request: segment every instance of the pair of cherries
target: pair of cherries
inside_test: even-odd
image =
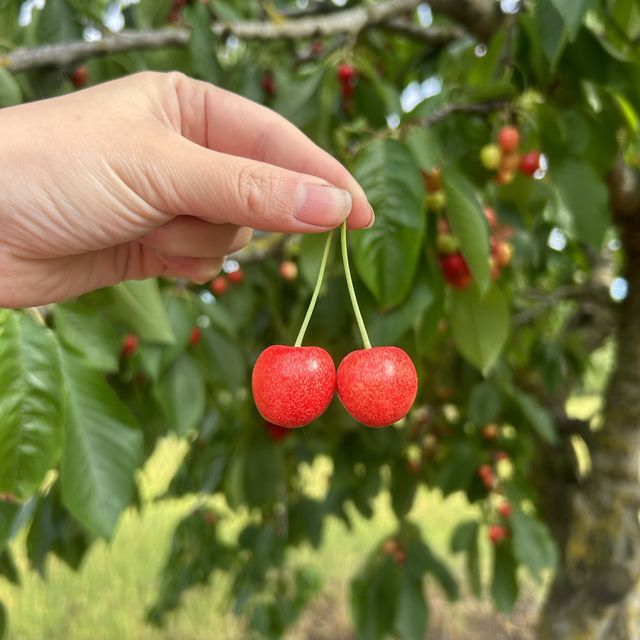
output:
[[[252,382],[255,403],[262,416],[268,421],[283,427],[295,428],[306,425],[322,415],[330,403],[336,390],[343,405],[352,417],[368,427],[383,427],[395,423],[408,413],[416,397],[418,382],[415,368],[409,356],[402,349],[392,346],[374,347],[353,351],[344,358],[336,371],[333,360],[327,351],[317,346],[302,347],[275,345],[269,347],[260,354],[253,371]]]
[[[415,399],[418,385],[416,370],[410,358],[403,350],[393,346],[372,347],[358,306],[348,261],[346,222],[341,229],[342,254],[345,277],[357,323],[366,348],[352,352],[345,357],[336,371],[333,359],[324,349],[316,346],[302,347],[302,341],[320,291],[332,241],[332,233],[328,234],[316,284],[307,312],[294,346],[275,345],[269,347],[260,354],[254,367],[252,378],[253,395],[257,408],[265,420],[283,427],[293,428],[304,426],[322,415],[330,403],[336,390],[343,405],[353,418],[370,427],[383,427],[395,423],[408,413]]]

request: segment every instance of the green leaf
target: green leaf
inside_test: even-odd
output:
[[[67,418],[65,426],[65,445],[61,469],[62,496],[64,504],[81,523],[96,535],[108,538],[112,536],[119,517],[130,501],[134,492],[134,474],[141,457],[142,447],[142,434],[136,430],[136,423],[134,418],[99,374],[89,369],[71,353],[62,350],[62,366],[67,398]]]
[[[49,329],[37,325],[28,315],[14,311],[3,325],[0,334],[0,443],[0,491],[13,493],[23,499],[37,490],[44,478],[46,472],[57,464],[61,454],[64,413],[60,381],[60,366],[55,338]]]
[[[509,613],[513,607],[518,597],[517,566],[509,542],[502,542],[494,547],[494,552],[493,575],[491,587],[491,594],[495,606],[500,612]]]
[[[67,0],[48,0],[40,13],[36,16],[37,22],[37,37],[39,42],[47,43],[66,42],[82,39],[82,27],[76,16],[76,12]]]
[[[426,572],[432,575],[438,583],[450,601],[457,599],[459,594],[457,582],[447,567],[429,548],[425,546],[425,551],[427,552],[426,563]]]
[[[397,610],[394,625],[394,629],[400,638],[409,640],[416,639],[420,639],[425,637],[428,615],[428,611],[421,579],[412,579],[406,578],[402,581],[398,599]]]
[[[201,3],[197,2],[183,8],[183,16],[191,28],[189,46],[193,67],[197,75],[208,82],[215,83],[219,81],[219,68],[216,56],[217,41],[211,29],[210,24],[211,20],[208,8]]]
[[[371,340],[374,344],[383,345],[393,344],[408,330],[415,325],[424,312],[434,301],[434,292],[430,287],[426,275],[420,273],[418,279],[409,296],[401,305],[386,313],[379,313],[371,314],[368,324],[368,332]]]
[[[0,68],[0,108],[22,103],[22,92],[18,83],[9,72],[4,69]]]
[[[536,21],[537,29],[543,52],[553,67],[555,67],[566,44],[567,38],[567,33],[562,15],[558,11],[554,5],[555,0],[538,0],[535,7]]]
[[[68,348],[83,356],[87,366],[106,372],[113,372],[118,370],[118,360],[120,348],[120,339],[113,326],[98,309],[87,306],[80,302],[70,302],[54,306],[54,323],[57,335]]]
[[[480,204],[470,183],[451,166],[447,166],[443,171],[442,182],[447,204],[447,217],[451,225],[452,229],[460,244],[460,249],[467,262],[480,291],[484,292],[490,286],[489,252],[489,240],[486,221]]]
[[[473,446],[466,442],[462,442],[454,447],[448,456],[444,459],[437,472],[436,483],[441,489],[445,496],[449,495],[459,490],[465,490],[471,482],[475,474],[477,468],[480,462],[480,452]]]
[[[497,421],[502,409],[502,396],[497,388],[487,380],[474,386],[471,391],[469,399],[469,419],[477,425],[482,425]]]
[[[395,307],[405,299],[413,282],[425,228],[425,218],[422,211],[422,181],[418,167],[407,147],[398,141],[386,139],[374,141],[359,154],[354,167],[354,174],[367,193],[376,214],[376,222],[373,228],[352,234],[355,264],[361,278],[383,308]]]
[[[597,4],[598,0],[572,0],[568,2],[565,0],[551,0],[551,2],[564,21],[570,40],[573,41],[578,32],[584,18],[589,10]]]
[[[319,98],[323,82],[330,69],[333,73],[333,67],[321,65],[317,67],[309,74],[299,77],[291,78],[277,70],[275,75],[277,91],[273,106],[276,111],[299,127],[304,127],[317,117],[319,112]]]
[[[410,511],[413,504],[418,484],[416,474],[411,472],[407,467],[407,463],[404,459],[400,459],[392,468],[391,485],[390,490],[392,507],[395,514],[398,519],[402,519]]]
[[[30,520],[34,512],[36,505],[36,499],[32,498],[23,504],[7,501],[0,501],[0,549],[4,546],[17,535]]]
[[[596,173],[590,165],[570,157],[566,157],[562,160],[552,162],[549,171],[550,177],[557,190],[561,202],[570,213],[576,233],[581,240],[596,249],[600,247],[609,224],[608,203],[608,193],[603,178]]]
[[[129,281],[121,283],[111,289],[113,300],[112,310],[117,317],[131,327],[140,338],[147,341],[165,344],[173,344],[174,338],[160,294],[157,281],[153,278],[141,281]]]
[[[233,390],[244,386],[247,382],[247,362],[239,347],[231,340],[210,326],[202,335],[202,346],[207,358],[209,365],[206,375],[215,383]]]
[[[187,354],[183,354],[170,366],[160,379],[155,389],[155,394],[160,405],[163,409],[169,423],[169,427],[174,429],[178,435],[183,436],[190,430],[196,428],[204,413],[205,405],[205,384],[198,368],[192,357]]]
[[[542,577],[542,571],[546,569],[552,570],[556,564],[556,548],[547,528],[543,523],[519,510],[515,510],[510,518],[510,522],[513,539],[513,550],[516,561],[526,567],[534,579],[541,583]]]
[[[466,566],[467,578],[472,592],[476,597],[480,597],[482,589],[480,572],[478,538],[479,532],[479,527],[477,521],[466,521],[459,524],[454,531],[452,535],[450,547],[453,553],[462,552],[466,552]]]
[[[476,287],[452,291],[451,306],[450,314],[453,340],[460,353],[472,364],[485,374],[487,373],[495,362],[506,342],[509,332],[509,314],[507,302],[498,288],[494,284],[483,298]]]
[[[431,171],[439,162],[439,150],[435,133],[430,129],[419,127],[413,127],[410,131],[406,138],[406,143],[419,166],[422,171]]]
[[[525,421],[529,423],[542,439],[549,443],[554,444],[557,440],[557,434],[553,423],[548,413],[543,406],[538,403],[536,399],[524,392],[517,390],[513,390],[512,397],[515,403],[521,412]]]
[[[9,548],[5,548],[0,553],[0,575],[5,577],[10,582],[15,585],[20,585],[20,580],[19,573],[14,561],[13,556]]]

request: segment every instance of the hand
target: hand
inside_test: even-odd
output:
[[[0,306],[13,307],[35,306],[64,299],[124,280],[159,276],[182,276],[203,284],[218,272],[225,256],[249,242],[252,228],[280,232],[322,232],[339,225],[348,215],[350,228],[363,228],[373,223],[373,212],[362,189],[346,169],[288,122],[270,110],[214,86],[175,73],[163,74],[147,72],[104,84],[74,94],[0,110],[0,174],[2,178],[0,196]]]

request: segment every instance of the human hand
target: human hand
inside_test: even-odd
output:
[[[159,276],[182,276],[203,284],[220,270],[224,256],[246,245],[253,229],[283,232],[321,232],[337,226],[348,216],[351,228],[364,228],[373,222],[373,212],[361,187],[340,163],[315,145],[294,126],[270,110],[231,93],[176,73],[165,74],[145,72],[61,97],[0,110],[0,171],[3,178],[0,199],[0,307],[34,306],[58,301],[125,280]]]

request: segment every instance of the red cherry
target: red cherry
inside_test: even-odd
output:
[[[263,75],[261,79],[261,85],[266,95],[271,98],[275,95],[276,91],[276,85],[274,76],[271,72],[267,71]]]
[[[351,416],[368,427],[382,427],[391,425],[405,416],[411,408],[416,396],[418,383],[416,370],[408,354],[398,347],[387,346],[358,350],[350,353],[342,360],[337,373],[337,390],[341,401]]]
[[[483,208],[483,211],[488,224],[491,229],[496,229],[499,225],[496,212],[494,208],[488,206]]]
[[[130,357],[134,355],[137,350],[138,346],[138,337],[133,334],[128,334],[124,339],[122,345],[122,357]]]
[[[264,422],[265,426],[267,430],[269,438],[274,442],[279,441],[285,438],[291,434],[291,430],[269,422]]]
[[[500,504],[497,510],[500,516],[504,518],[509,518],[512,512],[512,508],[510,504],[511,503],[505,502],[501,504]]]
[[[494,440],[498,438],[500,434],[500,430],[498,425],[494,423],[490,423],[483,426],[482,433],[483,437],[487,440]]]
[[[308,424],[324,413],[334,394],[336,382],[336,371],[332,358],[325,350],[318,347],[294,347],[279,345],[269,347],[262,352],[255,363],[252,376],[252,384],[254,400],[259,411],[264,419],[282,427],[299,427]]]
[[[227,278],[224,276],[218,276],[211,282],[210,287],[211,291],[217,296],[222,296],[227,289],[229,284]]]
[[[357,72],[354,66],[348,63],[342,63],[338,68],[338,77],[340,82],[344,85],[348,85],[352,83],[355,79]]]
[[[530,151],[521,157],[519,165],[519,169],[522,174],[526,176],[533,176],[538,169],[540,164],[540,157],[541,155],[539,151]]]
[[[506,526],[502,525],[491,525],[488,529],[488,536],[491,543],[495,545],[508,538],[510,534],[509,530]]]
[[[201,331],[199,327],[194,327],[191,332],[189,338],[189,345],[194,346],[195,346],[200,343],[201,337]]]
[[[487,464],[482,464],[478,469],[478,474],[482,482],[486,488],[491,489],[495,486],[495,475],[492,467]]]
[[[513,126],[505,126],[498,131],[497,141],[502,151],[506,153],[512,153],[518,148],[520,141],[520,134],[517,128]]]
[[[290,260],[286,260],[281,263],[279,267],[279,271],[280,275],[283,279],[288,281],[292,281],[296,279],[298,275],[298,267],[296,263]]]
[[[463,289],[469,286],[472,281],[472,276],[467,263],[461,253],[457,253],[449,255],[443,255],[439,257],[441,268],[446,281],[455,288]]]
[[[227,274],[228,280],[233,284],[239,284],[243,282],[244,278],[244,272],[240,269],[236,270]]]
[[[71,82],[76,89],[79,89],[83,87],[87,84],[89,74],[88,73],[87,67],[83,65],[76,68],[72,73],[70,77]]]
[[[494,458],[496,462],[505,461],[509,459],[509,456],[507,452],[503,451],[496,451],[494,454]]]

